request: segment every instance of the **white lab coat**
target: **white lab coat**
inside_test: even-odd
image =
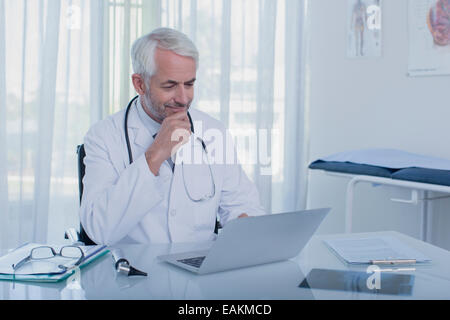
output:
[[[168,161],[163,162],[157,177],[150,171],[145,158],[145,152],[152,143],[153,138],[138,116],[137,109],[141,104],[138,102],[133,105],[128,117],[128,131],[134,161],[130,166],[124,131],[124,123],[125,109],[95,124],[86,135],[84,142],[86,154],[84,161],[86,169],[83,181],[84,187],[80,212],[80,220],[89,237],[96,243],[110,245],[118,243],[157,243],[206,241],[215,239],[214,231],[217,212],[223,227],[230,220],[244,213],[254,216],[264,214],[255,185],[249,180],[239,164],[210,163],[214,178],[215,194],[213,198],[203,202],[194,202],[188,198],[186,190],[192,195],[202,188],[211,188],[209,169],[207,164],[203,164],[190,171],[187,165],[184,169],[184,180],[181,165],[177,164],[173,173]],[[197,110],[189,110],[194,124],[194,131],[199,135],[195,127],[200,123],[204,133],[209,129],[220,130],[224,137],[228,134],[224,126],[218,121],[204,113]],[[192,146],[202,148],[200,142]],[[191,140],[196,141],[193,134]]]

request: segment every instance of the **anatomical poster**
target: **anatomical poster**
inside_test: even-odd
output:
[[[450,75],[450,0],[409,0],[408,6],[409,16],[409,62],[408,71],[410,76]]]
[[[382,50],[382,0],[348,0],[347,13],[347,57],[352,58],[363,58],[380,57]]]

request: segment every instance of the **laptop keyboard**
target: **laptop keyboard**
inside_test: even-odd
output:
[[[205,256],[200,256],[202,257],[196,257],[187,259],[177,260],[177,261],[188,265],[191,266],[198,268],[200,267],[205,258]]]

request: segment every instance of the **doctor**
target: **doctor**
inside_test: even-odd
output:
[[[225,128],[220,122],[202,112],[190,108],[194,95],[194,87],[198,65],[198,53],[194,44],[183,34],[171,29],[159,28],[135,41],[132,48],[132,62],[134,71],[132,82],[139,97],[131,101],[127,108],[95,124],[86,135],[84,142],[86,154],[85,161],[86,169],[83,181],[84,188],[80,213],[80,220],[88,236],[97,244],[191,242],[213,240],[217,214],[223,227],[231,219],[266,214],[260,204],[258,193],[254,185],[247,177],[238,162],[220,161],[211,158],[211,141],[201,135],[206,132],[218,132],[229,142],[230,137]],[[188,150],[200,155],[195,163],[187,161]],[[229,148],[225,148],[221,152],[227,153]]]

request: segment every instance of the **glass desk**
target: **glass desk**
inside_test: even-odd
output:
[[[124,245],[118,246],[133,266],[148,273],[148,277],[128,277],[116,274],[112,257],[110,253],[89,265],[64,282],[51,284],[0,281],[0,299],[6,300],[37,299],[106,299],[110,300],[119,299],[123,300],[158,299],[194,300],[211,299],[232,300],[250,299],[254,300],[265,299],[269,300],[288,299],[364,299],[450,299],[450,252],[396,232],[379,232],[362,234],[314,236],[302,252],[295,258],[287,261],[212,274],[200,276],[158,260],[159,255],[207,248],[211,243],[193,244]],[[368,266],[347,266],[324,244],[323,240],[332,237],[366,236],[364,235],[393,235],[432,258],[432,264],[412,266],[415,270],[401,273],[415,276],[411,293],[407,295],[386,295],[375,293],[299,288],[300,284],[312,269],[316,268],[366,272]]]

